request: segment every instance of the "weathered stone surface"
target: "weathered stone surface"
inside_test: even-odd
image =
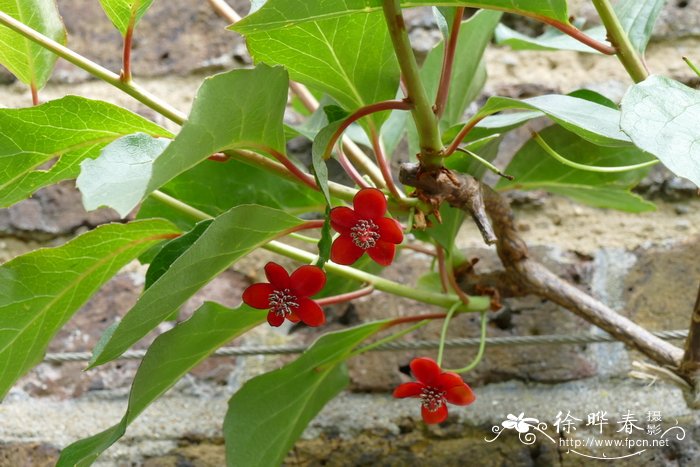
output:
[[[210,71],[233,67],[247,61],[242,38],[235,33],[223,30],[229,23],[217,15],[206,1],[193,2],[185,0],[172,0],[163,2],[155,2],[138,25],[135,33],[132,51],[132,68],[135,76],[157,76],[169,74],[185,75],[195,71]],[[68,31],[69,44],[71,48],[117,73],[121,68],[122,39],[101,8],[99,2],[88,0],[59,0],[58,5]],[[89,79],[88,73],[60,60],[53,78],[61,81],[74,82]],[[243,16],[249,8],[249,2],[244,0],[228,2]]]
[[[635,321],[645,327],[656,330],[671,329],[683,329],[688,326],[698,287],[698,278],[700,278],[700,237],[694,236],[674,244],[662,245],[644,250],[637,251],[637,260],[625,279],[623,287],[627,310]]]
[[[0,443],[0,466],[15,467],[47,467],[54,466],[58,458],[59,450],[52,446],[42,443],[27,443],[5,444]]]
[[[39,239],[45,239],[57,236],[74,234],[80,228],[89,228],[101,224],[119,219],[118,214],[110,209],[101,209],[88,213],[83,208],[80,193],[76,190],[73,182],[63,182],[41,190],[29,199],[18,203],[7,209],[0,209],[0,235],[24,236]]]

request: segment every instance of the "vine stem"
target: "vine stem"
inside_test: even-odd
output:
[[[375,130],[373,128],[370,132],[371,136],[371,142],[375,155],[378,164],[390,193],[397,201],[402,202],[406,198],[397,187],[394,181],[389,162],[385,154],[381,139]]]
[[[423,319],[412,326],[371,343],[356,349],[348,355],[348,359],[369,351],[389,342],[391,342],[408,334],[424,326],[430,322],[430,319],[425,319],[421,316],[417,317]]]
[[[442,153],[443,147],[440,136],[436,117],[424,86],[421,80],[417,63],[409,39],[401,9],[399,0],[384,0],[383,7],[385,17],[401,72],[408,99],[414,106],[411,110],[419,138],[421,153],[419,157],[422,165],[429,169],[442,167]]]
[[[483,357],[485,350],[488,319],[488,313],[484,311],[485,312],[481,312],[481,321],[480,342],[477,354],[471,363],[464,367],[459,369],[448,369],[445,371],[451,371],[457,373],[465,373],[470,371],[476,367],[481,361]]]
[[[343,134],[346,129],[353,123],[366,116],[379,112],[390,110],[410,110],[412,106],[410,103],[405,100],[388,100],[371,104],[360,108],[347,117],[345,119],[336,130],[331,137],[324,150],[323,157],[325,160],[329,157],[332,150],[338,140]]]
[[[378,290],[415,300],[423,303],[440,306],[446,308],[451,306],[459,298],[452,294],[442,294],[401,284],[351,267],[332,263],[325,263],[325,269],[342,277],[371,285]],[[212,219],[212,216],[160,191],[156,190],[150,195],[161,202],[197,220],[205,220]],[[316,255],[276,240],[273,240],[263,246],[263,248],[301,262],[308,263],[314,262]],[[490,306],[488,297],[472,297],[469,304],[460,306],[459,310],[463,312],[472,312],[486,310]]]
[[[338,148],[338,161],[343,169],[346,173],[357,186],[361,188],[370,188],[371,186],[362,176],[357,170],[355,166],[349,161],[345,152],[342,147],[342,142]]]
[[[459,33],[465,8],[463,7],[457,7],[455,10],[455,15],[448,41],[445,45],[442,69],[435,101],[434,112],[438,120],[441,118],[445,110],[447,101],[452,74],[452,72]]]
[[[576,169],[586,171],[604,173],[613,173],[629,171],[651,166],[658,164],[660,161],[657,159],[633,165],[612,167],[606,166],[593,166],[577,163],[566,158],[557,152],[537,133],[533,131],[532,137],[542,149],[556,160],[563,164]]]
[[[348,302],[349,301],[365,296],[370,295],[374,291],[374,287],[370,285],[354,291],[343,294],[316,299],[314,301],[320,306],[325,306]]]
[[[123,82],[128,83],[132,82],[131,61],[131,54],[133,37],[134,27],[135,27],[136,11],[132,11],[130,19],[124,39],[123,47],[122,70],[120,78]]]
[[[381,174],[377,166],[371,160],[353,141],[346,137],[342,137],[343,148],[351,161],[365,173],[379,188],[385,188]],[[290,80],[289,85],[290,89],[300,100],[306,109],[310,112],[315,112],[319,107],[319,103],[310,91],[304,85]],[[241,16],[223,0],[208,0],[211,5],[218,14],[233,24],[241,20]]]
[[[319,189],[313,177],[300,169],[284,154],[273,148],[263,145],[257,145],[255,148],[271,155],[291,173],[303,183],[312,189],[317,190]]]
[[[30,84],[30,89],[32,100],[33,105],[36,106],[40,104],[39,94],[38,93],[38,89],[35,82],[33,80]]]
[[[593,0],[593,3],[606,29],[609,38],[616,50],[616,54],[630,76],[636,82],[640,82],[646,79],[649,74],[640,56],[634,48],[627,34],[621,24],[609,0]]]
[[[699,78],[700,76],[700,69],[687,57],[685,56],[681,58],[684,60],[684,61]]]
[[[487,116],[477,114],[470,119],[459,132],[454,139],[447,148],[444,153],[444,157],[448,157],[456,151],[464,139],[475,126],[482,120]]]
[[[483,165],[488,169],[499,176],[511,181],[516,178],[503,172],[497,167],[491,163],[474,152],[462,147],[458,147],[457,150],[458,151],[468,155]]]
[[[450,321],[460,305],[460,302],[456,302],[448,311],[443,322],[440,337],[437,358],[436,362],[438,366],[442,366],[442,362],[444,351],[445,342]]]
[[[5,13],[0,11],[0,23],[28,39],[51,51],[60,57],[124,92],[179,125],[183,124],[186,119],[186,115],[171,106],[167,103],[131,82],[125,82],[116,74],[42,34]]]

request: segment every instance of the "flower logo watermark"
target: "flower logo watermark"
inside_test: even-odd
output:
[[[491,430],[496,435],[491,438],[484,438],[489,444],[495,441],[504,433],[510,431],[516,432],[521,443],[531,445],[538,441],[539,437],[567,449],[566,453],[593,459],[606,460],[624,459],[640,455],[651,448],[667,447],[672,439],[680,441],[686,438],[686,430],[678,425],[678,421],[673,425],[664,429],[661,411],[647,411],[645,420],[628,410],[617,417],[615,433],[620,435],[610,438],[602,437],[604,426],[610,425],[615,428],[609,420],[607,412],[599,410],[586,415],[585,424],[581,423],[585,419],[577,417],[570,412],[559,411],[551,426],[558,436],[557,440],[546,432],[550,425],[534,417],[526,417],[524,411],[518,415],[510,414],[498,425],[494,425]],[[633,451],[623,455],[614,455],[606,453],[606,449],[621,449],[624,448]],[[594,433],[586,436],[586,430],[590,430]],[[589,453],[585,451],[597,451]]]

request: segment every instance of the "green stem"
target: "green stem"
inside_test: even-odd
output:
[[[457,150],[466,154],[472,157],[487,168],[498,175],[509,180],[514,180],[514,177],[504,173],[494,165],[485,159],[484,159],[474,152],[469,150],[465,148],[458,147]]]
[[[414,106],[411,110],[418,134],[421,149],[420,162],[428,168],[442,167],[442,153],[443,147],[440,136],[436,117],[426,91],[421,80],[418,67],[410,42],[402,14],[399,0],[384,0],[383,7],[386,20],[407,93],[407,97]]]
[[[593,172],[608,173],[615,173],[629,171],[651,166],[661,162],[658,160],[653,160],[642,163],[632,165],[612,167],[600,166],[594,166],[577,163],[565,158],[548,145],[540,135],[536,133],[533,133],[533,138],[540,146],[544,151],[555,159],[563,164],[576,169]]]
[[[691,69],[694,72],[700,77],[700,70],[689,58],[684,56],[682,58],[685,62]]]
[[[4,25],[21,35],[45,48],[98,78],[114,86],[133,97],[140,102],[181,126],[186,119],[186,115],[173,108],[167,103],[149,93],[131,82],[125,82],[116,74],[69,49],[61,44],[47,37],[5,13],[0,11],[0,24]]]
[[[349,354],[347,358],[351,358],[371,350],[384,344],[393,341],[418,329],[426,325],[431,320],[427,319],[416,323],[416,324],[396,333],[359,348]]]
[[[472,362],[468,365],[462,368],[458,369],[449,369],[445,371],[451,371],[457,373],[465,373],[472,370],[479,364],[483,357],[485,349],[486,341],[486,336],[488,320],[488,314],[485,310],[481,314],[481,324],[480,343],[479,348],[477,354]]]
[[[625,68],[631,78],[636,82],[640,82],[646,79],[649,74],[640,56],[634,48],[627,34],[621,24],[609,0],[593,0],[593,3],[606,29],[610,41],[616,49],[618,58]]]
[[[441,331],[439,344],[437,358],[437,362],[438,366],[441,366],[443,357],[445,342],[450,321],[462,302],[456,302],[448,311],[443,323]]]
[[[452,294],[441,294],[397,283],[392,281],[351,267],[326,262],[325,269],[330,272],[345,278],[368,284],[379,290],[396,295],[412,299],[423,303],[440,306],[446,308],[452,306],[459,298]],[[311,263],[315,260],[316,255],[278,241],[271,241],[262,247],[265,249],[304,263]],[[213,217],[160,191],[155,191],[150,195],[163,203],[188,215],[197,220],[209,220]],[[468,312],[482,311],[488,309],[490,304],[488,297],[470,297],[470,304],[460,306],[459,311]]]

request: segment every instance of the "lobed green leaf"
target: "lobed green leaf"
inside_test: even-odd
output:
[[[327,93],[346,109],[353,111],[359,108],[376,102],[393,98],[396,94],[399,83],[399,69],[383,14],[378,11],[365,14],[323,14],[326,10],[341,7],[347,9],[346,2],[313,2],[281,0],[268,0],[262,8],[230,28],[246,36],[248,48],[255,61],[284,66],[289,72],[292,79]],[[381,113],[368,118],[378,130],[387,115]],[[282,18],[282,22],[277,24],[275,18]]]

